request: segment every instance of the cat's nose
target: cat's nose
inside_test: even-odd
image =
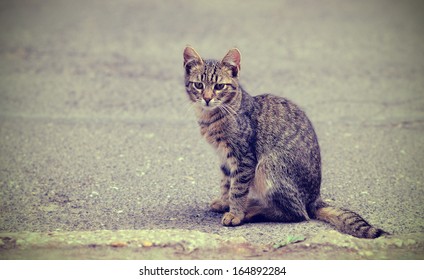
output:
[[[206,104],[206,106],[208,106],[210,101],[211,101],[211,98],[205,97],[203,98]]]

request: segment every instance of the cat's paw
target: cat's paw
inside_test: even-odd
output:
[[[238,226],[242,224],[242,218],[239,217],[230,212],[226,212],[223,216],[222,220],[222,224],[225,226]]]
[[[211,210],[215,212],[223,213],[227,211],[229,211],[229,204],[220,199],[216,199],[212,201],[210,205]]]

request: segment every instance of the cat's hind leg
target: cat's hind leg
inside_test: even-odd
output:
[[[265,216],[267,220],[278,222],[298,222],[305,221],[310,219],[303,202],[301,200],[297,191],[291,191],[287,183],[286,185],[277,188],[277,190],[270,193],[268,198],[267,207],[265,212]]]
[[[261,204],[251,205],[251,214],[246,215],[252,219],[256,216],[259,216],[269,221],[282,222],[298,222],[310,219],[306,210],[305,205],[297,188],[284,172],[282,166],[282,162],[276,163],[272,157],[266,157],[257,164],[255,179],[255,192]]]

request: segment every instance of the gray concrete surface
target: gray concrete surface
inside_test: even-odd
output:
[[[219,192],[219,167],[214,152],[199,135],[196,121],[186,98],[182,80],[182,50],[189,43],[204,56],[221,58],[230,47],[238,47],[242,53],[241,79],[245,89],[253,95],[269,92],[292,99],[308,113],[317,130],[323,157],[323,197],[333,204],[357,211],[372,223],[394,234],[422,233],[424,229],[423,209],[424,161],[424,4],[420,1],[80,1],[1,1],[0,10],[0,232],[34,231],[38,232],[65,231],[185,229],[217,234],[225,238],[240,236],[253,243],[276,242],[290,235],[313,236],[317,231],[331,228],[316,221],[296,224],[261,223],[229,228],[220,226],[220,215],[208,211],[208,204]]]

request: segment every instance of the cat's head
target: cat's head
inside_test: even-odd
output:
[[[240,65],[241,55],[238,49],[230,49],[221,61],[213,60],[203,60],[200,56],[193,48],[189,46],[185,48],[183,56],[184,57],[185,79],[186,90],[191,101],[195,103],[203,109],[213,109],[222,105],[229,104],[235,97],[238,93],[238,77],[240,69]]]

